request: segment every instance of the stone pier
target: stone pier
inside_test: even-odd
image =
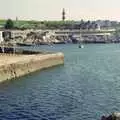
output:
[[[63,53],[48,53],[46,54],[38,54],[26,55],[6,54],[0,54],[0,82],[4,82],[4,81],[8,80],[22,76],[23,76],[32,72],[36,72],[35,71],[51,67],[58,65],[64,64],[64,57]]]

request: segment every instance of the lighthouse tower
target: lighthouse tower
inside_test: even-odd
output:
[[[66,17],[65,19],[66,12],[65,14],[65,9],[63,7],[62,14],[62,20],[65,21]]]

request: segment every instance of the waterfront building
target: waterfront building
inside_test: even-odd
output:
[[[0,43],[4,41],[3,36],[3,31],[0,31]]]
[[[27,35],[27,31],[16,30],[12,30],[14,31],[11,31],[11,38],[13,39],[19,37],[23,38],[24,39],[25,39]]]
[[[96,28],[97,30],[101,30],[101,28],[99,24],[96,24]]]

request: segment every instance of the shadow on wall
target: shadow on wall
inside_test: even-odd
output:
[[[21,54],[25,55],[38,54],[44,54],[49,52],[40,52],[36,51],[24,50],[19,48],[18,50],[18,48],[8,47],[0,47],[0,53],[4,53],[15,54]]]

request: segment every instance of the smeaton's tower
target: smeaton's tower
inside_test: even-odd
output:
[[[65,9],[63,7],[62,14],[62,20],[65,21],[66,17],[65,19],[66,12],[65,14]]]

